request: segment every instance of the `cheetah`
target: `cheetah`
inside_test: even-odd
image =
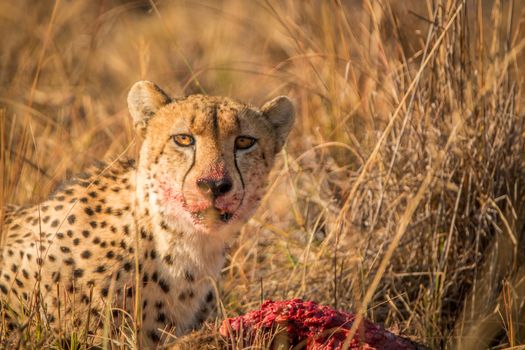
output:
[[[283,147],[294,122],[294,106],[288,97],[280,96],[258,108],[228,98],[200,95],[172,98],[151,81],[139,81],[133,85],[128,95],[128,106],[141,146],[137,161],[116,161],[97,164],[64,185],[42,203],[29,207],[8,207],[3,218],[3,245],[0,256],[0,303],[9,309],[12,320],[28,312],[28,306],[36,299],[40,300],[42,318],[53,330],[59,322],[62,330],[85,327],[95,339],[107,320],[112,324],[120,322],[127,317],[139,332],[143,348],[154,348],[166,341],[166,330],[182,335],[199,326],[206,318],[215,303],[214,281],[218,279],[227,251],[241,227],[255,211],[265,191],[268,177],[276,156]]]

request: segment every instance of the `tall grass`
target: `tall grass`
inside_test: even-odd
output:
[[[518,1],[433,0],[293,1],[256,0],[194,1],[38,1],[0,2],[0,149],[0,202],[22,205],[41,201],[63,180],[98,159],[117,156],[134,138],[124,99],[134,80],[151,79],[175,95],[194,93],[229,95],[258,105],[276,94],[287,94],[295,100],[299,118],[259,211],[243,230],[231,253],[220,284],[222,318],[256,308],[263,299],[300,297],[351,310],[435,348],[478,349],[488,347],[509,348],[523,344],[523,297],[525,293],[523,259],[525,155],[523,92],[523,3]],[[189,340],[198,343],[215,335],[211,326]],[[52,334],[28,346],[61,345]],[[137,144],[126,155],[136,157]],[[33,322],[26,331],[35,330],[39,322]]]

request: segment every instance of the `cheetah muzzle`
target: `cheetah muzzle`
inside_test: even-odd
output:
[[[137,134],[142,142],[138,161],[119,161],[98,164],[64,185],[45,201],[34,206],[6,208],[2,232],[4,239],[0,257],[0,302],[6,307],[12,326],[32,308],[35,298],[39,298],[41,306],[38,310],[53,330],[60,320],[62,331],[71,332],[88,329],[94,342],[100,342],[101,330],[107,322],[108,309],[113,330],[125,321],[140,330],[142,346],[149,349],[164,341],[166,331],[181,335],[203,323],[214,304],[213,281],[217,279],[225,260],[225,253],[240,228],[253,214],[265,191],[268,176],[276,156],[283,147],[294,121],[294,108],[288,97],[278,97],[258,108],[226,98],[198,95],[173,99],[152,82],[139,81],[131,89],[128,96],[128,105]]]

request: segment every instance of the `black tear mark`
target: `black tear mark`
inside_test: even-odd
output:
[[[242,187],[243,193],[242,191],[242,196],[238,207],[242,207],[241,206],[243,203],[244,198],[245,194],[245,185],[244,180],[240,171],[237,160],[237,154],[234,148],[234,164],[237,172],[238,172]]]
[[[189,168],[184,175],[181,182],[181,186],[180,191],[181,191],[184,205],[185,207],[187,205],[185,197],[183,193],[184,186],[186,178],[189,173],[192,169],[195,163],[196,153],[196,147],[193,147],[192,160],[192,162]]]

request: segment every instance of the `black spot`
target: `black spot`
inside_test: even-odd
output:
[[[95,208],[95,212],[98,213],[99,213],[103,210],[102,209],[101,205],[97,205]]]
[[[57,195],[56,200],[61,201],[63,201],[65,198],[65,196],[61,195],[59,196],[58,197]]]
[[[64,253],[69,253],[71,251],[69,247],[63,246],[59,248],[61,249],[60,250]]]
[[[29,277],[29,273],[26,271],[28,270],[22,269],[22,274],[24,278],[28,279]]]
[[[14,263],[11,267],[11,271],[15,273],[18,271],[18,268]]]
[[[111,250],[107,252],[106,255],[107,258],[110,259],[114,258],[115,255],[113,251],[111,251]]]
[[[168,254],[164,256],[163,260],[166,264],[171,265],[173,265],[173,259],[171,255],[169,254]]]
[[[101,240],[100,239],[99,237],[95,237],[93,240],[93,244],[99,244]]]
[[[184,278],[189,282],[194,282],[194,277],[192,273],[186,270],[184,274]]]
[[[69,258],[65,260],[64,261],[65,264],[68,265],[73,265],[75,263],[74,259],[70,257],[71,258]]]
[[[155,282],[159,281],[158,280],[158,273],[156,270],[152,275],[152,280]]]
[[[81,257],[84,259],[87,259],[91,257],[91,252],[88,250],[86,250],[81,253]]]
[[[82,277],[84,272],[83,269],[82,269],[79,268],[74,270],[73,274],[75,278],[80,278]]]
[[[207,303],[211,303],[214,299],[214,293],[211,291],[209,291],[206,296],[206,299],[205,299]]]
[[[18,278],[15,278],[15,281],[18,287],[23,288],[24,285],[23,284]]]
[[[62,239],[64,238],[64,234],[62,232],[58,232],[57,234],[56,232],[56,237],[61,240]]]
[[[81,300],[84,304],[88,305],[86,304],[89,304],[90,301],[88,296],[85,294],[83,294],[81,298]]]
[[[112,233],[116,233],[117,231],[116,227],[115,226],[111,226],[110,229],[110,230]]]
[[[0,284],[0,290],[1,290],[3,294],[7,294],[8,293],[8,289],[2,284]]]
[[[42,258],[40,257],[39,256],[36,260],[37,265],[42,266],[44,262]],[[29,258],[29,255],[28,256]]]
[[[123,232],[125,235],[129,235],[129,225],[124,225],[123,228]]]
[[[56,257],[55,256],[50,254],[48,257],[48,258],[51,262],[55,262],[56,261]]]
[[[151,329],[148,333],[148,335],[150,338],[154,343],[158,343],[160,340],[160,338],[156,331],[152,330]]]
[[[50,220],[50,216],[45,216],[42,221],[45,223],[46,223]]]
[[[105,287],[101,289],[101,294],[103,297],[107,297],[109,290],[107,287]]]
[[[153,248],[150,252],[150,257],[151,259],[155,259],[156,257],[156,252]]]
[[[58,210],[62,210],[63,209],[63,205],[59,204],[61,205],[54,206],[56,207],[53,209]]]
[[[52,273],[52,279],[54,283],[58,283],[60,280],[61,275],[60,271],[56,271]]]
[[[100,223],[100,227],[103,228],[105,228],[107,225],[106,221],[101,221]]]
[[[73,241],[73,244],[76,246],[78,246],[80,242],[80,239],[79,238],[75,238]]]
[[[128,272],[130,271],[132,266],[130,262],[126,262],[123,266],[124,270]]]
[[[97,222],[96,221],[92,221],[89,223],[92,228],[96,228],[97,226]]]
[[[84,210],[86,214],[90,216],[94,215],[94,211],[89,207],[86,207]]]
[[[97,267],[95,271],[95,272],[100,273],[102,273],[106,271],[106,267],[103,265],[101,265]]]
[[[159,313],[157,316],[156,321],[160,323],[165,323],[166,321],[166,317],[164,313]]]
[[[158,282],[158,284],[164,293],[168,293],[170,291],[170,287],[168,283],[163,279],[161,278]]]
[[[88,198],[86,197],[82,197],[81,199],[80,197],[80,202],[85,203],[89,202],[88,201]]]
[[[94,191],[89,192],[88,194],[90,197],[95,198],[97,197],[97,193]]]
[[[83,229],[82,234],[85,238],[88,238],[90,234],[90,231],[86,230],[84,230]]]
[[[69,230],[66,232],[67,236],[71,238],[73,235],[73,231],[71,230]]]
[[[149,277],[147,273],[144,274],[142,279],[144,287],[148,282],[149,280]]]
[[[69,223],[70,224],[74,224],[76,220],[76,219],[75,215],[71,214],[72,215],[69,215],[67,219]]]

